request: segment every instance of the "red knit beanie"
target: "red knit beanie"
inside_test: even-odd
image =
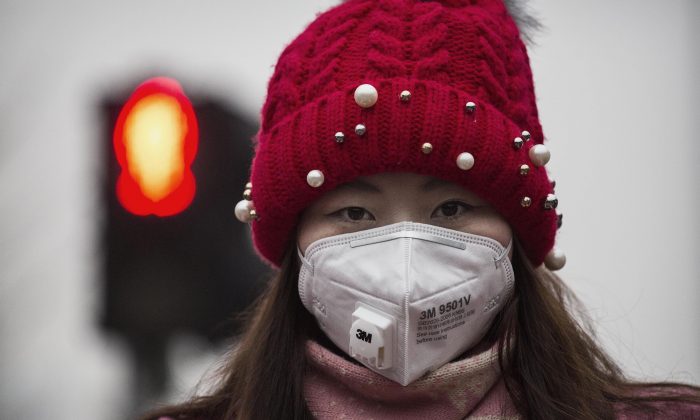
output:
[[[283,50],[269,83],[266,101],[262,110],[262,124],[256,140],[251,179],[235,212],[240,219],[251,222],[254,244],[261,256],[277,267],[291,244],[300,213],[321,194],[358,177],[385,172],[410,172],[429,175],[457,183],[488,201],[510,224],[535,267],[547,259],[564,264],[552,251],[558,222],[555,210],[557,201],[544,166],[549,158],[538,116],[528,56],[517,27],[502,0],[349,0],[318,16],[295,40]]]

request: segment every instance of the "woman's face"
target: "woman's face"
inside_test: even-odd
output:
[[[298,235],[298,244],[303,253],[312,242],[326,237],[369,229],[404,221],[410,221],[433,225],[492,238],[506,247],[511,239],[511,229],[505,220],[488,203],[456,184],[428,176],[409,173],[383,173],[381,174],[358,178],[352,182],[339,186],[321,197],[305,210],[301,217]]]

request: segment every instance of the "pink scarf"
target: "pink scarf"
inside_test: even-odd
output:
[[[304,382],[304,393],[309,409],[315,418],[336,420],[341,419],[433,419],[448,420],[455,419],[508,420],[521,418],[513,407],[500,375],[495,347],[486,350],[447,364],[405,387],[391,381],[362,366],[349,361],[327,349],[311,339],[307,344],[307,355],[309,370]]]
[[[496,347],[476,352],[444,366],[405,387],[391,381],[362,366],[349,361],[327,349],[311,339],[306,346],[309,371],[304,378],[304,395],[309,409],[315,418],[322,420],[358,419],[365,420],[396,419],[434,419],[513,420],[522,418],[517,413],[506,390],[498,367]],[[700,419],[700,406],[689,403],[654,403],[664,414],[659,417],[644,415],[632,407],[616,406],[618,420],[633,420],[657,418],[685,420],[690,419]],[[691,391],[678,389],[679,394],[693,395]],[[644,394],[653,395],[655,391],[651,386]],[[169,417],[163,417],[159,420],[174,420]]]

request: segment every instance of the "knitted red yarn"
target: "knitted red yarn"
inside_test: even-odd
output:
[[[544,208],[544,199],[553,191],[544,168],[533,165],[528,155],[529,149],[544,140],[536,106],[529,58],[516,26],[501,0],[350,0],[318,16],[281,54],[268,88],[251,174],[252,198],[258,218],[252,222],[254,245],[262,257],[278,267],[290,243],[300,212],[322,194],[357,177],[384,172],[410,172],[431,175],[460,184],[490,202],[509,222],[532,263],[539,266],[555,242],[556,211]],[[370,108],[360,108],[353,97],[356,87],[367,82],[378,90],[378,101]],[[456,166],[456,158],[462,152],[470,152],[476,161],[472,169],[465,171]],[[316,189],[306,183],[309,170],[321,170],[325,176],[324,184]],[[532,135],[519,150],[512,143],[526,129]],[[355,135],[355,126],[360,123],[367,127],[364,136]],[[433,144],[433,151],[426,155],[420,148],[426,142]],[[410,101],[402,101],[399,97],[403,90],[411,91]],[[345,133],[344,143],[335,142],[336,131]],[[519,171],[522,164],[531,166],[528,175],[522,175]],[[529,208],[520,205],[524,196],[532,199]],[[477,109],[470,113],[464,105],[471,100]]]

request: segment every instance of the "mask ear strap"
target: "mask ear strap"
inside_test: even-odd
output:
[[[496,258],[494,258],[494,263],[497,268],[498,264],[505,258],[506,258],[513,245],[513,240],[512,237],[508,245],[504,250],[502,254]]]
[[[311,266],[309,262],[302,253],[301,249],[298,246],[296,247],[298,256],[301,263],[307,266]]]

